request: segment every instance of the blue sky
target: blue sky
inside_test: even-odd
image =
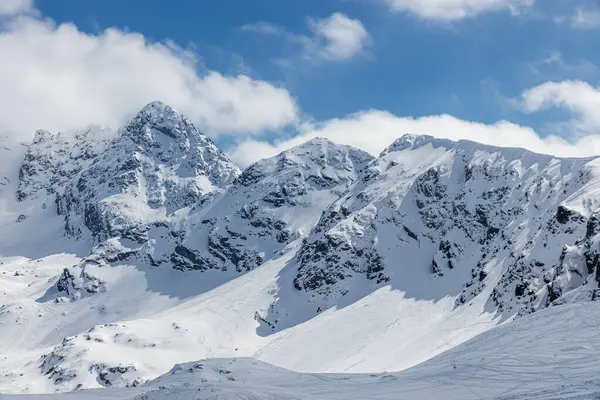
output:
[[[600,4],[592,0],[405,0],[267,0],[173,1],[147,0],[38,0],[29,7],[38,11],[26,18],[55,21],[55,30],[63,24],[74,24],[77,34],[101,39],[109,28],[115,28],[124,35],[141,34],[149,45],[175,43],[177,48],[173,53],[188,51],[187,57],[194,57],[193,67],[199,78],[215,72],[225,77],[245,76],[285,90],[294,103],[297,115],[259,124],[251,133],[235,127],[236,134],[230,134],[222,123],[213,136],[227,148],[248,141],[268,145],[316,130],[336,119],[355,119],[348,115],[376,110],[398,117],[416,118],[448,114],[461,121],[491,125],[506,120],[535,133],[542,139],[555,134],[573,143],[596,132],[600,125],[590,112],[598,98],[600,54],[597,50],[600,42]],[[352,41],[342,41],[335,55],[328,46],[334,43],[324,30],[333,25],[334,14],[353,24],[344,34],[355,35]],[[506,145],[520,145],[519,141],[507,140]],[[115,67],[115,77],[126,75]],[[524,95],[535,88],[539,89],[528,98]]]
[[[570,26],[556,24],[550,16],[567,14],[576,8],[560,6],[566,1],[547,1],[536,9],[548,16],[525,15],[516,18],[505,12],[490,13],[471,19],[449,23],[425,22],[403,13],[392,13],[383,5],[368,1],[321,0],[285,1],[261,0],[248,1],[238,0],[202,1],[174,0],[166,3],[162,0],[59,0],[40,0],[38,4],[43,13],[59,22],[75,22],[79,28],[87,32],[96,33],[113,26],[141,33],[153,41],[173,40],[183,47],[194,46],[208,68],[229,72],[249,72],[253,77],[281,83],[297,97],[304,111],[318,119],[330,118],[369,108],[385,109],[399,115],[419,116],[444,113],[450,113],[461,118],[492,122],[504,118],[536,124],[544,122],[503,107],[496,95],[516,96],[524,89],[551,79],[573,79],[582,77],[559,69],[558,65],[548,65],[538,73],[532,72],[531,64],[561,53],[566,62],[600,62],[597,47],[600,37],[600,31],[574,29]],[[285,57],[298,49],[286,48],[285,39],[250,34],[239,29],[244,25],[265,21],[280,25],[293,33],[307,34],[306,18],[310,16],[326,17],[335,12],[342,12],[351,18],[360,19],[370,33],[371,44],[365,55],[345,63],[332,63],[309,64],[287,69],[276,64],[273,59]],[[596,81],[597,75],[584,77]]]

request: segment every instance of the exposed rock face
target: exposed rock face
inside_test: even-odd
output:
[[[107,134],[100,128],[94,128],[71,135],[62,133],[54,134],[47,131],[40,130],[36,132],[33,142],[29,145],[19,172],[19,182],[16,196],[19,201],[51,195],[59,192],[83,170],[89,167],[97,155],[104,150],[107,144]]]
[[[595,211],[599,200],[593,188],[600,176],[598,159],[559,159],[516,149],[500,149],[465,141],[455,142],[424,136],[407,135],[398,140],[369,165],[350,190],[325,211],[318,224],[305,241],[297,255],[298,271],[293,283],[296,289],[304,293],[308,307],[316,313],[340,303],[347,304],[384,285],[402,290],[419,299],[434,299],[455,295],[457,308],[486,291],[491,307],[505,316],[521,315],[575,298],[592,298],[596,296],[599,252]],[[270,323],[286,317],[279,315],[279,306],[289,311],[298,306],[279,298],[264,319]]]
[[[148,105],[130,122],[121,129],[118,135],[101,153],[94,157],[93,162],[68,184],[63,194],[57,196],[58,213],[65,216],[67,232],[78,238],[88,230],[98,241],[117,236],[128,236],[141,243],[146,239],[142,225],[162,218],[176,210],[194,204],[203,194],[228,185],[239,175],[239,169],[205,136],[199,133],[189,120],[166,105],[156,102]]]
[[[42,356],[39,361],[39,366],[40,372],[48,378],[52,380],[54,384],[63,386],[77,377],[77,373],[76,370],[63,367],[61,364],[65,357],[74,347],[74,338],[65,338],[59,347],[58,346],[51,352]]]
[[[118,343],[125,343],[130,346],[156,347],[156,344],[140,342],[136,337],[127,336],[122,331],[127,325],[106,324],[93,327],[82,334],[65,339],[49,353],[43,355],[38,361],[40,372],[56,385],[64,389],[73,390],[79,389],[82,385],[75,382],[86,379],[77,375],[82,363],[88,355],[90,345],[101,346],[107,342]],[[93,363],[86,369],[85,373],[94,376],[99,385],[105,387],[136,387],[146,382],[136,374],[137,370],[134,364],[109,365],[102,363]]]
[[[187,217],[182,229],[169,235],[174,247],[170,253],[156,253],[152,256],[159,264],[171,262],[177,270],[202,270],[213,269],[245,272],[255,268],[281,251],[290,242],[309,233],[318,220],[323,209],[345,192],[372,157],[365,153],[347,146],[340,146],[323,139],[315,139],[303,145],[282,153],[273,158],[258,162],[247,169],[224,194],[205,198]]]
[[[134,262],[156,267],[165,266],[184,271],[214,271],[248,272],[285,250],[287,245],[300,237],[304,241],[297,255],[298,271],[291,285],[307,294],[318,311],[336,304],[342,298],[357,298],[386,284],[403,290],[409,283],[417,298],[443,295],[414,288],[432,279],[461,305],[490,288],[489,303],[504,315],[520,315],[572,299],[596,298],[598,251],[595,229],[597,197],[585,189],[596,180],[597,160],[558,159],[515,149],[503,149],[408,134],[395,142],[375,160],[364,152],[319,138],[253,165],[242,174],[210,140],[197,132],[187,119],[162,103],[153,103],[144,108],[109,144],[91,146],[89,132],[71,145],[40,131],[22,166],[21,192],[26,199],[43,190],[57,193],[58,212],[65,217],[67,232],[78,237],[89,231],[99,245],[81,264],[66,269],[56,285],[60,293],[75,300],[105,289],[105,283],[91,271],[104,266]],[[70,174],[67,160],[75,160]]]
[[[129,263],[188,271],[228,271],[239,274],[250,271],[281,252],[289,243],[308,234],[316,224],[323,210],[344,193],[373,158],[365,152],[346,146],[337,145],[325,139],[316,139],[251,166],[243,174],[209,139],[197,132],[189,120],[162,103],[151,103],[119,131],[118,136],[104,146],[102,151],[85,158],[86,163],[74,170],[65,181],[48,192],[56,191],[57,212],[65,217],[66,233],[77,238],[90,234],[96,244],[91,256],[84,258],[79,265],[66,268],[56,285],[59,295],[75,300],[106,290],[106,282],[96,276],[99,268]],[[48,181],[54,181],[53,172],[65,169],[66,161],[49,173]]]
[[[72,300],[76,300],[106,291],[106,282],[97,276],[99,270],[115,265],[142,260],[147,261],[141,254],[139,250],[127,248],[121,244],[118,238],[112,238],[101,243],[93,248],[90,255],[82,259],[79,264],[64,269],[55,285],[59,297],[64,297]]]

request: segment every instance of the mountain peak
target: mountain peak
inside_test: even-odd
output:
[[[308,141],[286,150],[272,158],[259,161],[254,165],[254,169],[262,169],[264,174],[268,174],[275,173],[279,174],[284,171],[309,170],[320,173],[326,170],[335,175],[339,173],[344,174],[349,171],[361,171],[373,158],[370,154],[351,146],[339,144],[322,137],[317,137]]]
[[[128,235],[144,224],[161,218],[179,209],[192,205],[203,195],[229,185],[240,173],[239,168],[207,137],[198,131],[190,120],[164,103],[155,101],[142,108],[134,118],[119,130],[119,135],[100,153],[94,156],[93,162],[79,173],[79,179],[68,186],[58,200],[59,214],[64,215],[68,232],[77,237],[86,232],[83,226],[96,238],[101,240],[120,235]]]
[[[371,155],[361,150],[348,145],[340,144],[334,142],[324,137],[315,137],[301,144],[284,151],[274,158],[293,158],[299,161],[314,163],[321,166],[332,163],[336,164],[341,161],[339,157],[349,157],[360,164],[365,164],[373,159]]]
[[[551,154],[535,152],[524,147],[517,147],[505,146],[501,144],[489,144],[467,139],[451,139],[435,137],[430,135],[406,134],[396,140],[386,149],[379,155],[381,157],[391,153],[407,150],[415,150],[423,147],[429,144],[434,148],[438,148],[443,147],[447,149],[457,149],[455,150],[471,153],[475,151],[485,151],[489,153],[493,153],[497,152],[508,158],[521,157],[541,157],[545,160],[556,158],[564,160],[572,159],[591,160],[597,157],[557,157]]]
[[[326,138],[322,137],[315,137],[313,138],[298,146],[297,145],[298,148],[302,147],[317,146],[337,146],[339,145]]]
[[[125,135],[129,132],[130,136],[144,137],[148,140],[152,141],[156,141],[157,134],[167,136],[174,139],[200,135],[189,119],[168,105],[159,101],[155,101],[148,104],[139,111],[133,119],[124,126],[123,130]]]
[[[172,107],[160,101],[156,100],[149,103],[140,110],[137,115],[143,114],[146,115],[148,114],[153,115],[158,115],[166,113],[169,114],[178,114]]]
[[[380,156],[394,152],[406,150],[410,148],[415,149],[430,144],[435,147],[444,146],[449,147],[453,147],[459,142],[448,139],[437,138],[430,135],[425,135],[405,134],[397,139],[386,149],[382,152]]]

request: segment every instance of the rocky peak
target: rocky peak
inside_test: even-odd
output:
[[[147,105],[138,112],[135,117],[122,128],[122,134],[130,137],[136,141],[150,143],[160,143],[160,135],[164,135],[173,139],[187,139],[193,135],[197,135],[197,132],[189,120],[169,106],[161,102],[155,101]]]
[[[323,138],[316,138],[285,151],[272,158],[259,161],[251,166],[240,176],[238,183],[243,186],[255,184],[261,181],[268,186],[275,180],[280,183],[284,181],[297,181],[315,188],[336,185],[343,181],[351,183],[373,158],[370,154],[350,146],[340,145]]]
[[[260,161],[249,167],[240,177],[230,191],[234,193],[243,191],[251,194],[256,201],[262,201],[264,207],[270,207],[275,209],[285,206],[289,207],[306,204],[310,205],[314,198],[320,194],[329,198],[329,203],[345,192],[373,159],[371,155],[365,152],[349,146],[335,144],[327,139],[317,138],[283,152],[274,157]]]
[[[146,106],[128,123],[119,131],[121,136],[118,146],[127,146],[127,140],[135,144],[134,151],[159,159],[163,163],[169,163],[169,159],[181,163],[178,169],[178,174],[185,177],[198,176],[205,176],[209,182],[217,187],[222,187],[232,182],[240,173],[239,168],[206,136],[200,133],[189,119],[164,103],[156,101]]]
[[[37,131],[32,142],[28,147],[19,171],[19,182],[16,196],[19,201],[51,195],[61,191],[68,182],[76,177],[79,172],[90,165],[92,161],[108,144],[106,128],[94,127],[80,132],[70,133],[53,133],[43,130]]]
[[[317,137],[301,145],[280,154],[280,158],[297,160],[299,164],[306,165],[313,164],[320,168],[329,168],[333,170],[344,171],[352,170],[357,171],[362,171],[368,162],[372,161],[373,157],[369,154],[361,150],[349,146],[337,144],[325,138]]]
[[[382,152],[380,156],[395,152],[403,151],[411,149],[417,149],[431,143],[432,147],[438,147],[443,146],[449,148],[455,147],[459,142],[454,141],[447,139],[442,139],[427,135],[423,135],[405,134],[396,140],[386,149]]]
[[[194,204],[201,196],[214,190],[229,185],[240,173],[238,167],[225,156],[210,139],[198,132],[190,120],[163,103],[153,102],[146,106],[128,123],[119,130],[118,134],[87,169],[83,170],[76,180],[72,181],[57,201],[59,212],[67,219],[67,230],[78,237],[85,226],[97,238],[105,239],[163,217],[181,208]]]

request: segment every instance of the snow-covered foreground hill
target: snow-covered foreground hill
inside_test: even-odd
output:
[[[28,146],[3,140],[0,154],[0,393],[49,393],[98,388],[141,387],[145,389],[99,392],[101,396],[131,396],[161,387],[165,380],[185,391],[207,378],[216,390],[237,391],[241,377],[208,372],[223,369],[247,376],[245,398],[265,386],[274,393],[257,398],[326,398],[339,395],[318,383],[333,380],[344,398],[390,398],[391,390],[405,390],[406,398],[444,398],[467,387],[475,397],[493,379],[498,380],[486,396],[510,395],[507,381],[484,373],[513,373],[524,379],[558,359],[557,365],[583,351],[569,349],[573,340],[594,350],[593,332],[560,333],[566,327],[600,319],[596,305],[600,275],[600,158],[565,159],[514,150],[405,134],[379,156],[317,138],[241,171],[210,139],[200,133],[186,117],[156,101],[111,136],[95,128],[75,135],[40,132]],[[178,374],[148,384],[178,364],[199,360],[237,358],[235,362],[210,360],[194,379]],[[548,340],[565,339],[555,346],[523,342],[549,333]],[[332,377],[297,373],[371,373],[375,376]],[[497,359],[492,355],[507,352],[531,356]],[[298,394],[281,394],[288,384]],[[532,393],[541,387],[527,387],[522,379],[519,384]],[[490,358],[502,368],[497,369],[482,358]],[[566,374],[565,386],[577,377]],[[366,384],[363,392],[351,389]],[[464,359],[463,365],[447,366]]]
[[[162,285],[164,291],[178,291],[189,294],[203,289],[194,280],[193,272],[182,272],[171,269],[153,271],[152,281],[147,280],[149,273],[125,266],[109,267],[106,280],[112,282],[111,290],[73,302],[45,301],[47,286],[65,264],[75,262],[70,256],[51,256],[40,262],[19,259],[3,265],[3,289],[9,302],[4,309],[3,318],[5,328],[1,330],[4,359],[0,360],[2,391],[35,393],[96,387],[134,385],[159,376],[177,363],[215,357],[255,357],[266,362],[303,372],[372,372],[403,369],[425,360],[493,326],[492,314],[483,313],[483,303],[454,312],[452,298],[435,303],[405,299],[402,293],[383,288],[346,308],[326,311],[306,324],[264,337],[257,333],[256,311],[269,307],[278,288],[278,276],[290,258],[290,254],[266,263],[259,268],[207,292],[182,299],[157,293],[155,285]],[[100,377],[112,369],[119,372],[106,379]]]
[[[360,399],[401,400],[442,399],[448,400],[517,399],[557,400],[561,399],[596,400],[600,395],[600,379],[596,377],[600,362],[600,346],[592,335],[600,324],[600,304],[579,304],[554,308],[494,329],[427,362],[399,373],[367,374],[300,374],[247,358],[207,360],[178,365],[166,374],[138,388],[87,390],[61,395],[5,397],[9,400],[79,399],[84,400],[115,399],[180,400],[299,399],[341,400]]]

